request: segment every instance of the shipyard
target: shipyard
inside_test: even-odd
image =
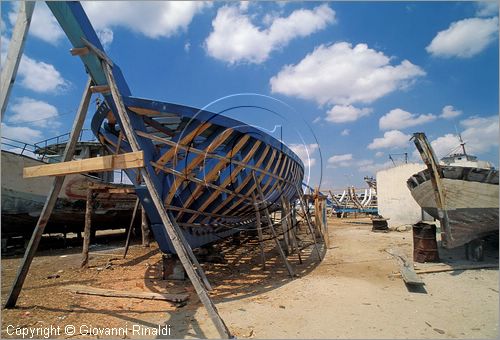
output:
[[[426,338],[499,338],[499,155],[498,2],[489,1],[455,3],[425,2],[203,2],[5,1],[1,3],[1,312],[1,338],[45,339],[60,338],[222,338],[278,339],[283,338]]]

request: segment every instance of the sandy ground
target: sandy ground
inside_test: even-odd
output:
[[[242,338],[498,338],[499,306],[498,269],[456,271],[421,275],[425,283],[424,289],[411,292],[401,279],[390,274],[398,273],[398,262],[384,250],[399,250],[411,259],[412,245],[412,232],[373,233],[368,219],[342,220],[334,218],[329,225],[331,244],[320,264],[311,246],[303,250],[301,265],[296,255],[290,257],[290,261],[299,275],[296,279],[290,279],[271,241],[266,246],[267,270],[261,270],[258,246],[254,241],[249,241],[238,247],[229,243],[219,246],[227,262],[220,264],[207,263],[203,265],[208,277],[215,289],[211,294],[220,314],[234,335]],[[2,338],[14,337],[10,325],[26,329],[43,329],[50,326],[61,327],[59,338],[102,338],[107,336],[79,334],[78,330],[119,328],[129,330],[117,338],[205,338],[215,338],[219,336],[189,283],[161,280],[160,255],[156,247],[145,248],[135,244],[124,261],[121,255],[124,249],[109,247],[94,247],[89,269],[79,269],[79,248],[41,251],[34,262],[16,309],[2,311]],[[127,290],[177,293],[188,292],[191,298],[186,306],[176,306],[166,302],[77,295],[61,288],[71,284],[84,284],[94,287]],[[2,304],[5,299],[19,262],[19,258],[2,258]],[[440,249],[441,260],[453,265],[467,263],[461,250],[447,252]],[[170,335],[157,336],[132,334],[134,325],[142,331],[156,329],[158,325],[169,327]],[[498,263],[498,248],[488,249],[486,262]],[[73,336],[64,333],[65,326],[75,326],[77,334]],[[300,235],[307,246],[309,235]],[[47,279],[50,274],[59,274],[58,278]],[[429,264],[417,264],[422,269]]]

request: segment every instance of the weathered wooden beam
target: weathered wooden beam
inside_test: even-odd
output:
[[[160,195],[155,186],[150,173],[145,168],[141,168],[142,177],[158,213],[162,221],[163,225],[182,264],[196,291],[198,296],[205,307],[221,338],[232,338],[231,333],[220,316],[206,289],[208,283],[202,269],[175,220],[169,215],[164,206]],[[116,85],[110,65],[103,61],[102,64],[109,85],[111,89],[111,93],[126,136],[131,146],[132,150],[139,151],[140,147],[139,143],[134,131],[121,96]],[[195,270],[194,266],[198,267]]]
[[[100,296],[111,297],[135,298],[139,299],[156,300],[161,300],[173,302],[177,303],[184,302],[188,300],[189,296],[188,294],[167,294],[151,292],[122,291],[118,290],[98,288],[80,285],[71,285],[60,287],[62,288],[78,294],[83,294]]]
[[[125,259],[128,252],[133,225],[133,223],[135,219],[137,211],[139,206],[140,200],[141,199],[137,198],[135,204],[132,216],[129,227],[127,233],[126,243],[125,246],[123,258]]]
[[[94,93],[109,93],[110,91],[110,89],[108,85],[94,85],[96,86],[91,86],[91,92]]]
[[[71,161],[37,166],[30,167],[22,169],[24,178],[40,177],[45,176],[57,176],[82,173],[107,171],[117,169],[139,168],[144,166],[144,160],[143,151],[137,151],[123,154],[98,157]]]
[[[8,53],[2,66],[1,79],[0,99],[1,113],[2,120],[7,106],[11,90],[16,78],[17,72],[23,53],[25,43],[35,5],[35,1],[21,1],[19,4],[19,10],[17,18],[9,45]]]
[[[81,268],[87,268],[88,266],[89,255],[89,251],[91,232],[91,223],[93,207],[93,190],[89,188],[87,190],[86,207],[85,216],[84,237],[82,251],[82,255]]]
[[[321,253],[317,244],[315,234],[313,229],[312,224],[309,218],[309,215],[307,211],[307,207],[306,204],[303,199],[303,192],[298,184],[296,187],[296,191],[298,195],[300,207],[304,215],[308,229],[310,233],[313,240],[314,246],[318,256],[318,257],[321,262],[322,258]]]
[[[65,177],[61,176],[55,178],[50,192],[40,215],[36,226],[29,243],[13,284],[6,301],[5,308],[11,308],[15,306],[31,264],[46,226],[56,202],[59,193],[64,182]],[[79,136],[84,123],[91,97],[91,93],[89,89],[92,83],[89,76],[82,99],[73,124],[70,136],[62,156],[62,161],[68,161],[72,159]]]
[[[71,48],[70,51],[71,55],[74,56],[80,56],[87,55],[90,51],[88,47],[82,47],[80,48]]]
[[[294,271],[287,258],[284,252],[278,239],[278,236],[274,228],[273,223],[268,210],[265,206],[262,209],[266,218],[268,222],[269,228],[271,231],[272,236],[275,241],[276,245],[285,265],[288,272],[291,277],[294,277],[295,275]],[[260,182],[255,174],[252,170],[252,174],[255,184],[256,182],[256,187],[259,198],[261,202],[265,202],[265,198],[263,193],[261,189]],[[258,202],[253,203],[258,206]]]

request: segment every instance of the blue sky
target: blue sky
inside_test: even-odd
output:
[[[283,139],[311,168],[311,182],[316,185],[321,177],[323,188],[342,188],[349,184],[364,187],[363,177],[373,175],[380,169],[391,166],[390,155],[398,162],[406,151],[411,160],[420,161],[409,138],[413,132],[424,131],[441,157],[459,145],[455,132],[461,132],[469,151],[498,166],[498,124],[499,82],[498,8],[495,2],[257,2],[243,3],[87,2],[84,7],[112,59],[121,67],[134,96],[163,100],[218,111],[241,105],[255,105],[266,109],[227,110],[228,115],[269,131],[277,138],[283,133]],[[36,7],[21,66],[2,125],[2,135],[32,143],[68,131],[79,103],[86,77],[81,61],[68,53],[71,46],[44,3],[38,2]],[[16,16],[17,3],[1,1],[2,61]]]

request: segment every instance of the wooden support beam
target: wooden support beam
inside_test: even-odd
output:
[[[107,171],[117,169],[139,168],[144,166],[144,158],[143,151],[139,151],[116,155],[111,155],[71,161],[37,166],[30,167],[22,169],[24,178],[48,176],[57,176],[82,173]]]
[[[314,246],[318,256],[318,257],[321,262],[322,258],[321,253],[317,244],[315,234],[312,225],[311,221],[310,221],[306,206],[303,199],[303,193],[299,186],[299,185],[296,186],[296,190],[299,200],[299,204],[304,215],[304,217],[306,221],[307,226],[313,240]]]
[[[187,301],[190,295],[186,294],[167,294],[151,292],[122,291],[118,290],[98,288],[80,285],[71,285],[60,287],[62,288],[78,294],[94,295],[98,296],[111,297],[134,298],[140,299],[155,300],[161,300],[178,303]]]
[[[96,86],[91,86],[91,92],[94,93],[109,93],[110,91],[110,89],[108,85],[94,85]]]
[[[294,271],[289,262],[284,252],[278,239],[278,236],[274,228],[273,223],[268,210],[264,204],[263,211],[269,225],[269,229],[271,230],[272,236],[275,241],[276,245],[285,265],[288,272],[291,277],[294,277],[295,275]],[[259,196],[260,201],[265,204],[265,198],[263,193],[261,187],[260,183],[254,171],[252,171],[252,175],[255,183],[256,183],[257,192]],[[253,203],[258,206],[257,202]]]
[[[10,41],[8,51],[5,60],[2,64],[1,81],[0,97],[1,115],[2,121],[10,95],[11,90],[16,78],[17,72],[23,53],[25,43],[35,5],[35,1],[21,1],[19,4],[19,10],[16,21]]]
[[[45,228],[56,202],[58,196],[64,182],[65,177],[61,176],[55,178],[50,192],[47,197],[45,204],[40,215],[36,226],[29,243],[13,284],[6,301],[5,308],[13,308],[16,304],[30,266],[34,257]],[[82,128],[91,98],[91,93],[89,89],[92,83],[90,77],[87,82],[83,96],[73,124],[70,136],[62,156],[62,161],[69,161],[73,156],[80,132]]]
[[[149,247],[150,245],[149,235],[149,231],[147,215],[144,208],[142,206],[141,208],[141,221],[142,241],[142,246],[145,247]]]
[[[88,266],[89,255],[89,251],[91,232],[91,223],[93,207],[94,200],[93,199],[93,190],[89,188],[87,190],[86,207],[85,218],[84,237],[82,251],[82,255],[81,268],[87,268]]]
[[[258,207],[257,200],[254,193],[252,193],[252,197],[255,210],[256,218],[256,226],[258,234],[260,251],[261,255],[262,270],[265,270],[266,266],[265,252],[264,249],[263,237],[261,219],[260,212]]]
[[[82,56],[87,55],[90,51],[88,47],[82,47],[80,48],[72,48],[71,47],[70,52],[72,56]]]
[[[129,248],[131,235],[133,227],[133,223],[135,219],[137,211],[139,206],[140,200],[141,199],[137,198],[135,204],[132,216],[128,230],[127,235],[126,241],[123,258],[125,259]]]
[[[205,307],[221,338],[232,338],[231,333],[218,313],[216,306],[213,303],[205,288],[208,283],[202,269],[192,251],[174,218],[168,214],[162,201],[161,197],[154,184],[153,179],[147,169],[141,168],[142,177],[158,213],[162,221],[163,225],[182,264],[196,291],[198,296]],[[140,146],[134,131],[122,99],[115,82],[112,71],[111,66],[103,59],[102,64],[111,92],[123,128],[126,136],[133,151],[140,151]]]

